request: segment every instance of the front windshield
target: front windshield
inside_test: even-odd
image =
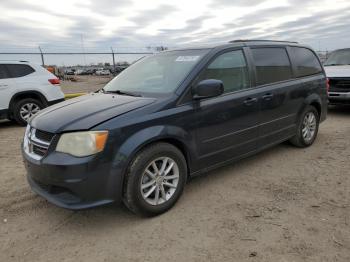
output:
[[[174,92],[181,82],[182,82],[192,69],[209,50],[205,49],[200,49],[196,50],[170,51],[146,57],[135,63],[118,75],[103,88],[104,91],[109,92],[113,92],[117,91],[141,94],[147,93],[158,94],[165,94]]]
[[[337,65],[350,65],[350,49],[346,49],[348,50],[342,50],[334,51],[334,52],[330,54],[330,56],[326,61],[324,65],[326,66]]]

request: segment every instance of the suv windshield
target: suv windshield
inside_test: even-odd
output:
[[[345,49],[347,50],[338,50],[331,53],[329,58],[326,61],[324,65],[326,66],[339,65],[350,65],[350,49]]]
[[[208,53],[209,49],[199,49],[197,50],[170,51],[146,57],[138,61],[118,75],[103,88],[103,91],[108,92],[133,93],[136,94],[165,94],[174,92],[176,89],[189,73],[192,69],[201,59],[204,55]]]

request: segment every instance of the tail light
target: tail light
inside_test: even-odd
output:
[[[60,84],[60,80],[58,78],[54,78],[52,79],[48,79],[49,82],[54,85],[59,85]]]
[[[328,77],[326,80],[326,83],[327,93],[329,93],[330,87],[330,81]]]

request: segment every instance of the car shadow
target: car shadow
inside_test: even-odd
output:
[[[350,105],[330,105],[328,108],[328,112],[331,114],[346,115],[350,115]]]
[[[13,121],[7,120],[0,120],[0,128],[15,127],[20,127],[18,124]]]
[[[234,163],[230,164],[224,166],[189,179],[185,189],[184,195],[180,198],[179,202],[176,206],[165,213],[151,218],[145,218],[134,214],[125,207],[122,203],[114,204],[110,204],[85,210],[73,211],[59,208],[51,204],[46,205],[45,211],[42,211],[41,215],[46,217],[49,221],[56,221],[55,224],[61,225],[63,219],[65,222],[65,226],[62,230],[68,232],[77,226],[83,224],[84,228],[95,229],[107,229],[117,225],[122,225],[124,229],[127,228],[132,227],[140,223],[151,224],[159,221],[163,221],[179,215],[179,213],[183,212],[183,207],[189,199],[193,198],[199,188],[220,181],[224,180],[229,176],[231,177],[239,174],[242,167],[247,166],[256,165],[257,163],[264,162],[266,158],[271,158],[271,155],[282,154],[286,151],[291,150],[300,150],[287,143],[283,143],[279,145],[266,150],[265,150],[263,154],[257,154]]]
[[[141,221],[153,221],[159,219],[163,220],[163,217],[170,217],[175,213],[183,212],[183,209],[175,207],[164,214],[149,219],[145,219],[136,215],[131,212],[121,203],[102,206],[84,210],[74,211],[63,209],[46,202],[44,205],[44,200],[40,197],[37,198],[41,215],[45,220],[52,221],[54,227],[60,227],[68,233],[72,228],[79,227],[83,224],[85,228],[100,228],[98,227],[107,228],[120,223],[124,227],[131,227]],[[242,167],[254,165],[265,162],[264,160],[273,156],[278,155],[290,150],[300,150],[287,143],[283,143],[266,150],[262,153],[257,154],[241,160],[202,174],[199,176],[189,179],[185,189],[185,195],[181,198],[179,202],[186,201],[186,197],[196,194],[196,189],[219,180],[222,180],[229,176],[233,176],[238,175]],[[350,106],[330,106],[329,110],[331,114],[337,114],[350,115]],[[0,130],[3,128],[10,128],[19,127],[16,123],[6,120],[0,122]]]

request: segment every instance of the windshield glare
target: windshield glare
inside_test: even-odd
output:
[[[111,92],[118,90],[126,92],[141,93],[164,94],[174,92],[176,89],[189,73],[192,69],[209,50],[202,49],[200,50],[170,51],[143,58],[132,65],[117,76],[104,87],[104,91]]]
[[[334,52],[330,54],[330,56],[326,61],[324,65],[326,66],[329,65],[350,65],[350,49],[348,50],[342,50],[334,51]]]

